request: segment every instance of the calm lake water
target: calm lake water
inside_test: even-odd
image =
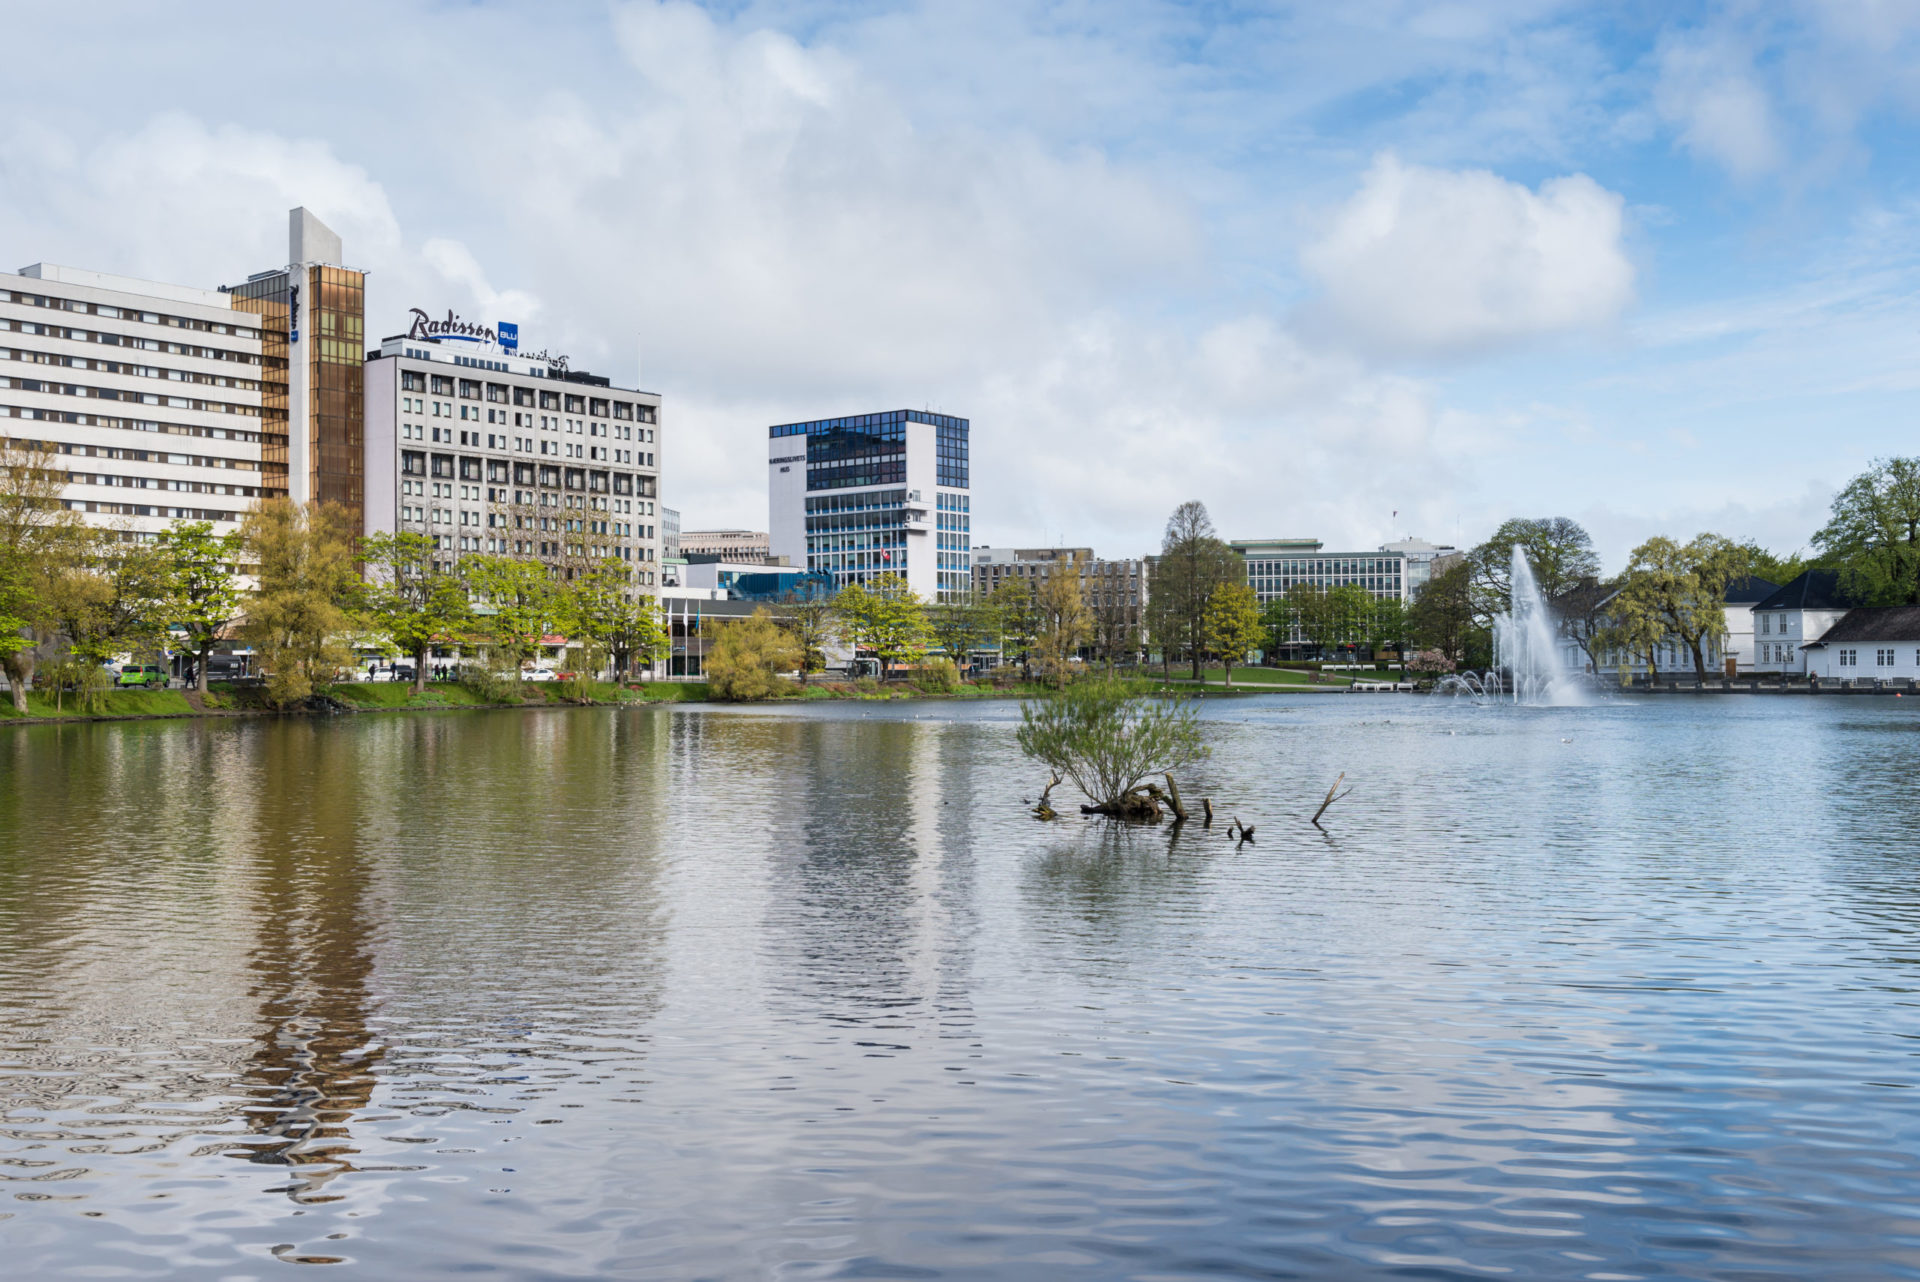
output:
[[[1042,775],[1018,757],[1009,704],[830,705],[777,711],[671,708],[0,729],[0,1273],[11,1278],[274,1278],[303,1267],[368,1278],[1920,1278],[1920,700],[1675,698],[1569,710],[1494,709],[1413,697],[1273,696],[1210,705],[1216,757],[1182,783],[1257,826],[1257,841],[1027,816]],[[1340,771],[1354,788],[1318,833],[1304,819]]]

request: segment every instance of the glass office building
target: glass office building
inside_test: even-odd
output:
[[[971,504],[968,420],[932,412],[901,410],[777,425],[769,428],[769,533],[771,552],[843,586],[897,573],[925,600],[946,600],[965,593],[970,585]]]

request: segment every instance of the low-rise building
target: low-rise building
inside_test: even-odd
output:
[[[737,561],[759,561],[770,554],[768,533],[732,529],[727,530],[683,531],[677,534],[677,554],[691,559],[697,555],[710,555]]]
[[[1806,672],[1823,680],[1902,679],[1920,680],[1920,606],[1854,608],[1845,613],[1817,639],[1800,648]]]

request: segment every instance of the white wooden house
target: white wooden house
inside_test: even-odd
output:
[[[1866,607],[1849,610],[1816,640],[1801,648],[1806,671],[1826,681],[1899,678],[1920,679],[1920,607]]]
[[[1754,660],[1751,667],[1755,672],[1803,675],[1809,673],[1807,647],[1821,639],[1853,608],[1855,601],[1841,590],[1837,570],[1809,570],[1752,606]]]

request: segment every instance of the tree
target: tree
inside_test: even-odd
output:
[[[425,692],[432,648],[471,625],[473,617],[467,584],[460,576],[438,567],[434,537],[410,532],[380,533],[364,538],[361,554],[370,572],[362,594],[368,623],[386,634],[400,651],[414,659],[414,693]]]
[[[1618,585],[1614,582],[1588,579],[1548,603],[1562,633],[1581,647],[1587,658],[1590,671],[1599,673],[1603,654],[1610,648],[1611,612]]]
[[[351,611],[359,589],[351,517],[345,508],[329,504],[301,505],[283,498],[262,501],[244,522],[243,535],[248,560],[257,566],[255,588],[247,595],[241,635],[253,644],[268,671],[268,696],[281,707],[309,697],[317,685],[333,682],[353,658],[339,637],[355,623]]]
[[[1620,617],[1613,636],[1627,647],[1649,655],[1650,670],[1654,667],[1651,657],[1663,636],[1674,636],[1690,653],[1698,680],[1706,680],[1705,645],[1726,633],[1724,600],[1728,582],[1747,572],[1744,550],[1723,536],[1702,534],[1684,546],[1665,536],[1654,536],[1633,551],[1611,611]]]
[[[757,609],[751,618],[721,624],[703,663],[711,695],[725,700],[742,701],[766,699],[777,693],[784,683],[780,674],[798,667],[803,660],[802,650],[791,631],[778,625],[766,608]]]
[[[958,667],[966,665],[973,650],[992,630],[991,611],[975,600],[970,592],[962,592],[947,601],[931,605],[927,609],[930,637]]]
[[[910,661],[924,652],[927,624],[925,605],[902,577],[891,573],[878,576],[869,584],[849,584],[836,595],[836,605],[847,638],[858,648],[868,649],[881,661],[883,674],[889,677],[897,665]]]
[[[1472,566],[1462,558],[1435,575],[1419,590],[1408,617],[1410,637],[1415,645],[1439,651],[1458,664],[1468,665],[1472,648],[1483,633],[1477,628],[1471,594]]]
[[[1283,598],[1299,634],[1322,655],[1341,644],[1356,640],[1368,633],[1375,602],[1370,592],[1356,584],[1342,584],[1328,590],[1309,583],[1299,583],[1290,588]]]
[[[1214,594],[1207,611],[1206,641],[1209,650],[1221,658],[1225,685],[1231,686],[1231,668],[1261,641],[1263,633],[1261,611],[1254,591],[1248,584],[1229,584],[1221,585]]]
[[[177,521],[158,535],[158,546],[165,563],[167,616],[169,624],[185,633],[185,639],[196,660],[196,687],[203,696],[207,692],[209,657],[215,641],[241,614],[242,594],[235,578],[235,567],[242,551],[243,537],[239,530],[216,536],[211,521]]]
[[[1367,617],[1366,637],[1376,658],[1388,650],[1403,654],[1409,631],[1409,612],[1407,606],[1398,596],[1373,599]]]
[[[523,663],[538,655],[543,640],[567,608],[561,587],[541,562],[496,555],[467,555],[458,563],[473,596],[477,623],[498,658],[506,658],[516,681]]]
[[[60,496],[66,479],[55,454],[40,443],[0,438],[0,668],[7,672],[14,711],[25,714],[39,649],[51,632],[46,591],[49,571],[63,545],[79,535],[79,518],[65,508]]]
[[[1014,653],[1018,655],[1023,666],[1028,666],[1033,639],[1038,627],[1038,609],[1033,586],[1029,580],[1015,578],[1005,581],[990,594],[986,603],[989,618],[1000,639],[1002,661],[1007,662]]]
[[[1129,814],[1129,797],[1149,775],[1172,771],[1207,757],[1195,708],[1185,700],[1155,698],[1129,693],[1126,684],[1105,678],[1076,682],[1043,699],[1023,702],[1017,740],[1023,752],[1074,784],[1102,813]]]
[[[567,628],[610,664],[616,679],[629,671],[636,659],[649,666],[669,642],[656,598],[632,587],[627,562],[608,557],[580,574],[563,592]]]
[[[1070,663],[1091,631],[1091,616],[1083,597],[1077,565],[1072,562],[1057,562],[1041,580],[1035,598],[1037,624],[1032,649],[1038,660],[1042,677],[1059,688],[1065,684],[1070,672]]]
[[[1809,560],[1798,551],[1783,557],[1768,550],[1751,538],[1739,545],[1747,557],[1751,574],[1777,586],[1784,586],[1811,568],[1840,568],[1824,563],[1831,561],[1830,556]]]
[[[1511,612],[1511,560],[1515,546],[1523,548],[1543,595],[1550,600],[1572,589],[1583,578],[1598,576],[1601,567],[1590,536],[1578,522],[1562,517],[1533,519],[1515,518],[1505,522],[1484,542],[1467,554],[1476,622],[1490,628],[1493,617]]]
[[[50,566],[47,581],[48,609],[77,659],[98,666],[124,651],[145,655],[158,649],[165,631],[169,586],[166,560],[156,544],[124,537],[124,531],[87,528],[66,541]]]
[[[1207,608],[1216,590],[1229,582],[1244,581],[1244,567],[1217,534],[1203,503],[1189,500],[1175,509],[1168,521],[1156,570],[1152,600],[1161,607],[1157,615],[1162,643],[1178,644],[1191,657],[1193,680],[1201,681],[1201,667],[1206,647]]]
[[[838,609],[833,598],[816,594],[788,593],[781,603],[784,621],[800,648],[803,656],[799,668],[802,686],[807,685],[811,672],[824,670],[826,664],[825,647],[832,642],[839,625]]]
[[[1867,605],[1920,604],[1920,458],[1877,459],[1868,471],[1852,479],[1834,498],[1829,522],[1813,536],[1813,541],[1841,570],[1841,588]]]

